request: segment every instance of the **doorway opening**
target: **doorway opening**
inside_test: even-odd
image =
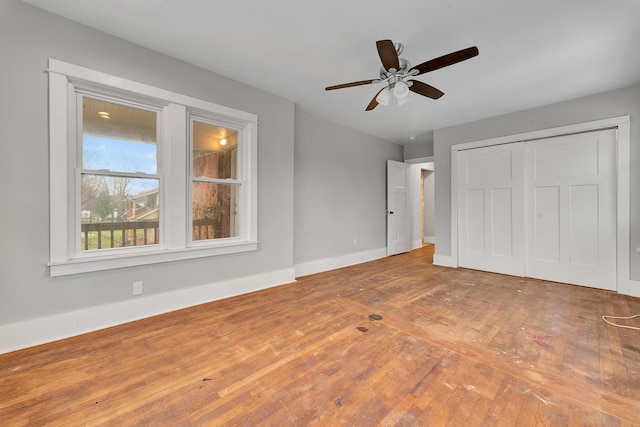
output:
[[[425,157],[418,159],[408,160],[407,163],[410,163],[409,174],[410,212],[411,210],[411,249],[414,250],[423,248],[430,245],[430,251],[434,252],[435,236],[435,194],[434,181],[435,175],[433,157]],[[428,262],[432,264],[432,256]]]

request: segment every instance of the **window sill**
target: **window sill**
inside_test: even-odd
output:
[[[258,242],[255,241],[230,244],[215,247],[197,248],[189,248],[177,250],[163,250],[134,254],[129,254],[125,257],[121,256],[85,258],[59,262],[52,262],[48,264],[50,277],[55,277],[131,267],[192,259],[228,254],[245,252],[257,250]]]

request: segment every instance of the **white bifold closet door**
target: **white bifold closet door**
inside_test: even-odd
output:
[[[611,129],[528,142],[526,146],[527,196],[527,233],[526,276],[611,290],[616,290],[616,131]]]
[[[458,170],[458,216],[459,238],[459,265],[463,267],[520,276],[524,276],[524,175],[523,171],[524,157],[524,143],[508,144],[474,149],[460,152]]]
[[[616,282],[616,130],[599,131],[475,149],[460,152],[458,168],[458,200],[459,266],[475,269],[615,290]]]

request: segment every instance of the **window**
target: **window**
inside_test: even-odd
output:
[[[159,125],[162,113],[148,106],[128,105],[78,92],[81,129],[77,155],[80,186],[80,236],[74,236],[74,243],[81,245],[78,252],[84,252],[144,245],[159,245],[159,220],[161,212],[160,197],[160,174],[158,152]]]
[[[193,115],[190,119],[191,131],[191,169],[190,173],[191,187],[191,210],[192,232],[191,241],[194,242],[237,237],[241,234],[239,228],[240,221],[236,221],[242,186],[242,182],[238,178],[237,162],[238,146],[238,130],[230,129]]]
[[[55,276],[246,251],[257,249],[257,119],[254,115],[55,60],[49,59],[50,154],[50,275]]]

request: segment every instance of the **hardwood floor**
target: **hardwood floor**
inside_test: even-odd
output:
[[[640,331],[613,327],[602,320],[601,315],[629,316],[640,313],[640,299],[582,287],[431,265],[432,246],[405,254],[299,279],[297,283],[207,304],[0,356],[0,425],[113,425],[188,426],[195,425],[234,426],[337,426],[625,426],[640,425]],[[640,318],[626,322],[640,327]]]

